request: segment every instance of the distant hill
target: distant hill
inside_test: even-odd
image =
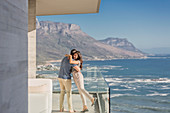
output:
[[[74,48],[75,48],[80,51],[81,51],[84,60],[96,60],[105,59],[124,58],[140,58],[144,56],[143,52],[137,51],[133,51],[124,49],[123,46],[121,47],[112,46],[110,45],[94,39],[94,38],[90,36],[81,30],[80,26],[79,26],[75,24],[70,24],[54,22],[46,21],[40,21],[39,23],[38,19],[36,23],[37,29],[37,62],[38,64],[49,60],[56,60],[61,59],[63,58],[65,54],[69,54],[70,50]]]
[[[108,38],[107,38],[103,40],[98,40],[101,42],[112,46],[115,47],[130,51],[142,53],[144,53],[138,49],[130,42],[125,38],[118,38],[110,37]]]

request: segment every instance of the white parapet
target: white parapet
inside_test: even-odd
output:
[[[52,80],[50,79],[28,79],[28,113],[51,113],[52,111]]]

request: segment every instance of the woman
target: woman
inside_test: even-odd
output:
[[[83,112],[89,111],[88,110],[85,96],[89,98],[89,99],[92,103],[92,107],[95,103],[96,99],[94,98],[90,95],[89,94],[84,88],[84,78],[81,72],[79,71],[78,73],[74,68],[72,74],[73,74],[73,78],[77,87],[79,91],[79,93],[81,97],[83,104]],[[80,68],[81,70],[82,68],[82,64],[83,62],[81,53],[78,51],[73,54],[73,59],[74,59],[76,60],[72,60],[72,55],[67,55],[65,56],[69,56],[69,60],[70,64],[77,64]]]

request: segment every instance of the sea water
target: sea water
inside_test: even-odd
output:
[[[149,59],[124,59],[116,60],[94,61],[87,61],[83,63],[88,64],[90,65],[88,66],[96,66],[99,68],[108,84],[111,90],[111,96],[110,94],[111,100],[111,112],[114,113],[170,113],[170,58],[153,58]]]

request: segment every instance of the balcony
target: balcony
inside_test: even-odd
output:
[[[85,88],[92,96],[97,98],[97,100],[96,104],[92,107],[91,106],[91,101],[86,98],[87,100],[87,106],[89,110],[89,113],[109,113],[109,88],[103,77],[101,73],[97,68],[98,67],[84,67],[84,68],[82,71],[82,72],[84,76],[84,82]],[[59,111],[59,102],[60,88],[59,83],[57,79],[57,72],[55,71],[52,72],[48,71],[42,71],[40,76],[43,76],[43,79],[51,79],[52,81],[53,86],[52,101],[52,113],[58,113]],[[83,106],[81,99],[76,86],[74,82],[74,80],[72,80],[72,94],[73,108],[78,112],[80,112],[82,110]],[[65,95],[64,106],[67,111],[68,111],[67,100]],[[48,111],[49,110],[42,112],[44,113],[50,113],[46,111]],[[35,94],[34,93],[33,97],[36,98]],[[29,109],[36,109],[36,107],[32,108]],[[40,103],[39,101],[37,99],[37,103]],[[45,101],[48,102],[49,102],[49,100]],[[43,100],[42,98],[41,102]],[[35,105],[39,106],[37,104]],[[50,106],[49,109],[51,108]],[[30,104],[31,106],[31,103]],[[47,106],[48,108],[48,105]]]

